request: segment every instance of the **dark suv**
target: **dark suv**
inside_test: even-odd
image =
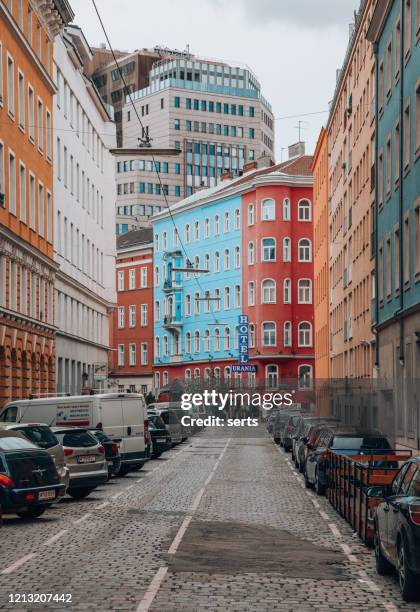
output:
[[[23,518],[36,518],[42,515],[48,506],[65,495],[65,487],[61,482],[52,458],[47,451],[41,449],[28,440],[24,435],[16,431],[1,430],[0,435],[0,503],[3,513],[14,513]]]
[[[398,573],[400,589],[404,601],[417,601],[420,597],[420,456],[408,461],[402,466],[389,487],[385,487],[382,493],[385,499],[377,508],[375,519],[375,552],[377,572],[382,575],[390,573],[396,569]]]

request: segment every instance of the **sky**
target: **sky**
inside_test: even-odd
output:
[[[184,50],[188,44],[192,53],[204,57],[222,59],[230,63],[247,64],[257,76],[262,86],[262,93],[272,106],[275,120],[276,162],[287,159],[287,147],[298,140],[298,123],[301,119],[301,139],[306,142],[306,153],[313,153],[320,129],[328,117],[328,105],[333,96],[337,69],[341,67],[348,42],[350,24],[354,19],[354,12],[361,0],[228,0],[124,0],[95,0],[114,49],[131,51],[135,49],[160,45]],[[105,40],[91,0],[69,0],[76,16],[74,20],[83,30],[91,46],[97,46]]]

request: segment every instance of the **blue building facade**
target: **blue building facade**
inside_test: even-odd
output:
[[[401,443],[411,447],[417,443],[420,432],[419,416],[416,409],[415,395],[416,379],[420,379],[420,85],[420,26],[419,3],[412,0],[390,0],[377,3],[367,36],[373,42],[376,58],[376,137],[375,182],[375,230],[373,246],[376,263],[374,314],[374,324],[376,332],[376,364],[380,377],[394,380],[398,398],[397,433]]]
[[[209,364],[212,371],[222,378],[229,374],[226,369],[237,354],[237,333],[238,318],[241,312],[241,197],[212,197],[211,203],[202,202],[204,195],[197,193],[173,208],[172,217],[164,210],[153,222],[154,248],[154,348],[155,384],[156,388],[164,387],[170,379],[179,378],[186,381],[200,377],[200,369],[206,378],[205,364]],[[191,266],[191,272],[178,272],[177,268],[185,268]],[[186,254],[193,253],[193,261],[188,262]],[[193,268],[209,272],[194,273]],[[208,191],[217,192],[221,186]]]

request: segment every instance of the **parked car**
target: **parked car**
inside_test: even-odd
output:
[[[0,505],[3,514],[12,513],[17,514],[20,518],[31,519],[39,517],[44,513],[48,506],[57,501],[65,494],[65,488],[61,482],[53,460],[50,454],[29,441],[23,434],[17,431],[0,430]]]
[[[157,415],[149,415],[149,430],[152,442],[151,458],[158,458],[164,452],[170,449],[172,445],[171,436],[161,417]]]
[[[16,423],[27,423],[37,421],[41,421],[56,427],[79,427],[100,429],[112,439],[117,438],[121,457],[119,475],[123,476],[133,469],[140,469],[148,459],[146,446],[147,428],[147,421],[145,400],[142,394],[130,393],[106,393],[102,394],[74,396],[53,397],[19,400],[6,403],[0,411],[0,421]]]
[[[295,463],[300,472],[304,474],[304,469],[306,461],[307,452],[308,452],[307,444],[315,441],[319,430],[329,424],[333,427],[333,424],[339,425],[339,421],[333,417],[314,417],[304,422],[303,428],[300,433],[299,437],[295,443]]]
[[[295,432],[299,422],[302,412],[291,412],[287,421],[286,422],[284,427],[281,432],[280,437],[280,445],[284,448],[286,452],[290,452],[292,448],[292,438]]]
[[[165,424],[166,429],[170,432],[171,440],[172,447],[182,442],[184,435],[181,424],[176,412],[171,409],[157,409],[153,410],[148,410],[148,417],[155,415],[160,416]]]
[[[272,409],[268,415],[266,421],[266,428],[269,434],[273,434],[273,431],[274,423],[276,419],[281,412],[277,408],[276,410]]]
[[[110,477],[115,474],[119,472],[121,464],[121,457],[118,444],[121,440],[119,439],[115,439],[111,440],[102,430],[94,429],[88,430],[93,434],[100,444],[102,444],[105,450],[105,458],[107,463],[108,469],[108,476]]]
[[[307,413],[303,413],[298,416],[297,423],[294,428],[294,432],[291,437],[292,439],[292,449],[291,447],[292,460],[296,463],[296,453],[295,455],[296,447],[296,443],[300,438],[306,423],[307,424],[310,422],[319,421],[319,417]]]
[[[391,447],[386,437],[379,432],[373,431],[359,430],[351,427],[347,428],[343,426],[335,427],[330,425],[319,430],[318,436],[315,444],[308,445],[308,454],[306,459],[305,470],[304,474],[306,487],[314,486],[317,493],[321,495],[325,493],[325,490],[328,485],[327,466],[328,468],[327,453],[328,450],[334,450],[342,454],[354,454],[356,451],[361,452],[378,453],[382,450],[390,450]],[[387,467],[394,467],[391,463]]]
[[[66,465],[63,448],[59,441],[48,425],[40,423],[12,424],[0,423],[0,430],[8,430],[19,431],[28,439],[37,446],[47,451],[51,456],[54,462],[62,484],[64,484],[66,491],[69,485],[69,471]]]
[[[377,506],[375,517],[375,551],[376,567],[378,574],[383,575],[389,574],[396,570],[398,574],[400,588],[403,599],[407,602],[420,600],[420,457],[415,457],[403,464],[390,486],[384,487],[380,494],[385,500]]]
[[[96,487],[108,481],[108,467],[106,459],[104,446],[96,439],[94,435],[85,428],[67,427],[56,427],[52,429],[63,446],[66,460],[66,464],[70,472],[70,479],[68,491],[69,495],[76,499],[80,499],[85,497],[91,493]]]
[[[290,413],[286,411],[281,411],[276,413],[272,419],[270,426],[271,434],[272,432],[274,442],[278,445],[281,441],[281,435],[288,420],[290,415]]]

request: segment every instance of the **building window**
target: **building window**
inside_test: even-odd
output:
[[[229,232],[230,226],[230,219],[229,214],[227,211],[224,216],[224,231],[225,233]]]
[[[298,380],[299,388],[311,388],[312,384],[312,366],[304,364],[299,366],[298,371]]]
[[[204,352],[210,352],[210,333],[208,329],[205,330],[204,339]]]
[[[220,271],[220,256],[218,251],[216,251],[214,255],[214,272],[216,273]]]
[[[129,308],[129,327],[135,327],[136,323],[136,306],[134,305],[130,305]]]
[[[225,327],[224,330],[224,350],[230,350],[231,346],[231,334],[230,329],[229,327]]]
[[[157,337],[155,337],[155,357],[160,357],[160,339],[157,335]]]
[[[240,247],[238,246],[236,247],[235,248],[234,262],[234,266],[236,269],[240,268]]]
[[[254,225],[255,221],[255,211],[254,204],[249,204],[248,207],[248,226],[250,226]]]
[[[239,209],[235,209],[234,218],[234,228],[235,230],[239,230],[240,228],[240,211]]]
[[[300,322],[298,328],[298,345],[301,347],[312,347],[312,327],[311,323],[307,322]]]
[[[141,304],[141,326],[144,327],[148,325],[148,305],[146,304]]]
[[[226,287],[224,291],[224,308],[226,309],[230,309],[231,305],[230,304],[230,288],[228,287]]]
[[[209,238],[210,234],[210,223],[208,218],[206,218],[204,224],[204,238]]]
[[[283,300],[285,304],[290,304],[291,302],[291,280],[290,278],[286,278],[283,282]]]
[[[122,305],[122,307],[118,307],[118,327],[120,328],[124,328],[125,324],[125,309]]]
[[[16,215],[16,159],[13,153],[9,152],[9,209],[10,213]]]
[[[286,262],[290,262],[291,260],[291,239],[287,237],[286,236],[283,240],[283,261]]]
[[[311,262],[312,260],[312,254],[311,241],[308,239],[300,239],[298,245],[298,258],[299,262]]]
[[[248,306],[254,306],[255,304],[255,286],[253,281],[249,281],[248,284]]]
[[[261,208],[261,220],[266,221],[275,219],[275,201],[272,199],[267,199],[262,201]]]
[[[309,279],[299,279],[298,284],[298,303],[303,304],[312,304],[312,281]]]
[[[240,308],[241,304],[241,290],[240,285],[235,285],[234,296],[234,304],[235,308]]]
[[[143,288],[147,288],[147,267],[142,267],[140,271],[140,287]]]
[[[289,348],[292,344],[292,329],[291,322],[289,321],[285,321],[284,324],[284,346]]]
[[[270,347],[276,346],[276,326],[275,322],[266,322],[262,324],[263,338],[263,346]]]
[[[214,351],[216,352],[220,351],[220,332],[219,328],[215,328],[214,333]]]
[[[160,284],[160,273],[159,268],[157,265],[155,268],[155,276],[154,280],[155,286],[159,286]]]
[[[271,364],[266,366],[266,377],[267,383],[269,388],[274,388],[278,386],[278,366],[274,364]]]
[[[135,269],[130,269],[129,272],[129,289],[135,289]]]
[[[14,62],[12,58],[7,53],[7,81],[8,103],[8,111],[11,116],[14,116],[15,109],[14,74]]]
[[[408,167],[410,162],[410,102],[408,102],[405,107],[404,112],[404,167],[405,171]]]
[[[184,238],[186,243],[189,243],[190,241],[190,225],[188,224],[186,224],[184,230]]]
[[[129,346],[129,365],[131,366],[135,366],[136,364],[136,344],[132,343],[130,343]]]
[[[306,200],[300,200],[298,204],[298,220],[301,221],[311,221],[311,205],[310,201]]]
[[[249,346],[250,348],[254,348],[255,346],[255,325],[253,324],[249,324],[249,339],[248,337],[249,342]]]
[[[124,272],[122,271],[118,271],[118,282],[117,287],[118,285],[118,291],[123,291],[124,289]]]
[[[276,303],[276,284],[274,280],[270,279],[265,279],[262,283],[262,303],[265,304]]]
[[[291,213],[290,200],[287,198],[286,197],[283,201],[283,221],[290,221],[291,217]]]
[[[248,265],[253,265],[255,262],[255,255],[254,244],[253,242],[249,242],[248,245]]]
[[[196,292],[194,296],[194,313],[195,315],[200,314],[200,296],[199,292]]]
[[[122,367],[125,363],[125,351],[124,346],[123,344],[119,344],[118,347],[118,366]]]
[[[405,46],[404,53],[404,57],[407,59],[410,54],[411,48],[411,42],[412,34],[411,36],[412,26],[412,0],[405,0],[405,19],[404,36]]]
[[[163,352],[163,356],[166,357],[169,355],[169,348],[168,337],[169,336],[165,335],[163,337],[163,346],[162,348]]]
[[[192,353],[191,352],[191,334],[190,332],[186,332],[185,341],[185,352],[188,354]]]
[[[141,343],[141,365],[147,365],[148,363],[148,347],[147,343]]]
[[[220,231],[220,220],[218,215],[216,215],[214,221],[214,233],[216,236],[219,235]]]
[[[195,353],[199,353],[200,351],[200,333],[197,329],[194,333],[194,351]]]
[[[276,244],[274,238],[263,238],[262,241],[262,262],[271,262],[276,260]]]
[[[229,270],[230,268],[230,253],[229,249],[225,249],[224,254],[224,270]]]

